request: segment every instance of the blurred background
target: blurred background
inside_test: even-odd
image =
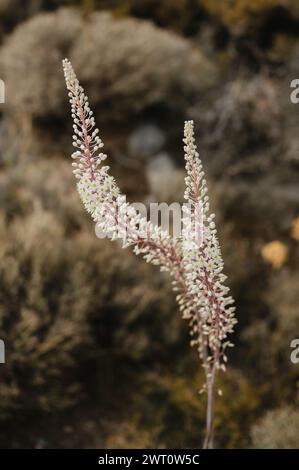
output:
[[[179,448],[201,447],[204,431],[205,397],[198,394],[203,378],[195,351],[189,347],[188,327],[179,316],[168,277],[112,242],[96,239],[94,227],[78,198],[70,165],[72,127],[60,60],[68,56],[89,96],[114,176],[131,201],[182,201],[184,184],[182,133],[184,119],[195,119],[197,140],[207,175],[230,287],[237,303],[238,324],[234,340],[236,346],[230,353],[228,372],[220,378],[223,394],[216,406],[216,446],[223,448],[273,447],[299,447],[299,366],[290,362],[290,341],[299,336],[299,106],[290,102],[290,82],[299,77],[299,3],[295,0],[119,0],[104,1],[0,0],[0,77],[6,84],[6,101],[0,108],[0,336],[6,343],[6,364],[0,364],[0,444],[2,448],[119,448],[140,447]]]

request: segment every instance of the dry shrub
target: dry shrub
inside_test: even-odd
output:
[[[0,39],[9,31],[18,23],[23,20],[29,16],[34,14],[41,10],[46,0],[28,0],[20,2],[19,0],[0,0]]]
[[[253,447],[265,449],[282,449],[299,448],[299,413],[296,408],[286,407],[281,407],[281,408],[268,412],[257,424],[253,426],[252,433],[252,439]]]
[[[201,446],[205,428],[205,403],[204,396],[199,400],[198,390],[200,389],[202,378],[201,371],[185,370],[181,373],[170,374],[169,370],[161,374],[154,373],[144,374],[141,386],[141,393],[135,393],[131,407],[121,423],[116,423],[108,431],[107,446],[112,448],[139,447],[176,448],[197,448]],[[249,442],[249,429],[256,413],[258,402],[255,390],[242,374],[229,368],[227,376],[221,375],[219,379],[223,395],[217,404],[217,419],[215,424],[217,429],[217,448],[242,448],[247,446]],[[189,377],[193,374],[192,381]]]
[[[272,275],[267,297],[268,303],[271,309],[272,317],[275,321],[278,331],[276,335],[276,343],[279,339],[279,344],[282,350],[285,348],[288,355],[290,341],[295,337],[298,332],[299,316],[298,306],[299,302],[299,292],[297,288],[299,280],[298,272],[290,269],[285,269]]]
[[[18,26],[7,39],[0,53],[3,77],[6,84],[6,91],[9,98],[6,105],[18,112],[22,111],[34,116],[40,116],[59,115],[63,109],[62,105],[65,96],[60,67],[62,57],[67,54],[76,37],[80,34],[82,23],[79,12],[69,9],[61,9],[53,13],[41,13]]]
[[[19,219],[8,227],[1,219],[1,265],[0,323],[7,350],[7,363],[4,367],[3,374],[5,387],[0,386],[1,402],[8,400],[7,396],[12,395],[10,406],[1,407],[0,416],[5,417],[20,407],[25,412],[41,409],[48,410],[64,408],[78,398],[78,385],[72,375],[72,370],[76,367],[76,363],[84,360],[81,354],[82,348],[87,347],[90,341],[89,328],[86,319],[86,310],[90,301],[88,286],[82,273],[82,283],[77,282],[78,270],[72,266],[68,243],[62,244],[63,230],[51,214],[37,212],[26,219]]]
[[[198,27],[199,22],[201,18],[201,10],[197,0],[112,0],[95,0],[96,7],[103,9],[112,9],[117,16],[131,15],[143,18],[150,18],[158,24],[164,26],[169,27],[178,31],[186,32],[186,34],[194,33]],[[86,4],[89,0],[85,0]]]
[[[48,116],[61,117],[66,99],[61,70],[61,59],[66,56],[70,57],[79,73],[83,83],[88,87],[93,106],[106,110],[102,119],[115,118],[124,118],[157,104],[162,104],[167,107],[179,109],[210,84],[216,71],[198,49],[194,49],[190,42],[173,34],[158,28],[148,22],[131,19],[116,19],[109,13],[94,13],[85,20],[76,9],[63,8],[51,13],[41,13],[17,27],[7,40],[0,53],[3,75],[7,84],[8,106],[15,111],[23,110],[35,118]]]
[[[69,165],[61,159],[57,158],[53,158],[49,160],[41,159],[36,160],[20,161],[18,165],[13,165],[9,168],[9,172],[0,174],[0,203],[9,221],[16,216],[26,216],[37,210],[41,211],[45,210],[55,213],[55,217],[64,227],[67,234],[86,224],[86,218],[80,207],[79,200],[74,185],[73,176],[69,170]]]
[[[294,381],[298,375],[295,367],[293,367],[290,360],[291,350],[290,345],[292,340],[297,337],[299,318],[298,308],[299,296],[297,287],[299,279],[296,271],[288,266],[286,266],[280,270],[272,271],[268,277],[265,292],[261,298],[266,308],[267,315],[261,316],[251,323],[243,330],[242,335],[247,344],[247,360],[249,365],[255,364],[255,370],[258,368],[261,372],[264,384],[264,389],[278,399],[294,399],[296,392],[293,386]],[[296,266],[297,255],[292,252],[290,254]]]
[[[30,412],[42,412],[63,409],[76,403],[86,391],[89,381],[95,381],[98,375],[102,394],[109,397],[114,395],[109,389],[109,377],[115,373],[106,366],[108,355],[111,363],[126,363],[161,360],[172,355],[172,350],[182,332],[180,319],[175,307],[167,280],[162,276],[153,275],[153,269],[135,259],[128,250],[121,250],[117,244],[97,239],[88,218],[81,210],[69,167],[63,160],[54,158],[50,160],[21,161],[16,165],[6,167],[6,172],[0,173],[0,204],[1,208],[0,247],[0,321],[1,337],[5,340],[7,360],[3,372],[0,388],[0,418],[12,423],[18,409],[24,417]],[[89,377],[82,378],[86,363],[93,365],[95,360],[97,365]],[[108,382],[102,383],[103,373]]]
[[[210,14],[218,19],[234,33],[242,33],[255,28],[260,25],[273,10],[279,8],[284,8],[290,12],[291,16],[295,13],[297,14],[296,7],[296,0],[222,0],[220,3],[219,0],[199,0],[206,11]]]
[[[146,281],[152,276],[147,267],[135,266],[132,257],[123,251],[116,254],[115,247],[90,235],[80,232],[73,238],[66,237],[63,228],[51,213],[36,211],[32,216],[17,219],[7,227],[1,218],[1,238],[0,265],[1,269],[0,304],[0,321],[2,334],[7,348],[7,362],[3,370],[3,380],[0,386],[0,417],[5,417],[19,408],[25,413],[29,411],[61,409],[79,400],[79,383],[76,379],[76,373],[95,350],[96,343],[101,352],[111,350],[111,356],[116,353],[121,361],[126,358],[140,360],[144,357],[152,357],[154,351],[163,355],[163,344],[172,344],[177,338],[179,331],[162,282],[157,279],[146,287]],[[158,317],[169,314],[167,325]],[[158,325],[161,321],[161,327],[157,335]],[[149,320],[150,325],[145,327]]]
[[[110,111],[103,104],[115,103],[116,108],[113,113],[122,115],[134,112],[138,112],[147,107],[161,102],[177,108],[181,106],[199,91],[208,86],[213,76],[213,69],[207,61],[198,50],[193,49],[189,42],[171,33],[158,29],[150,23],[129,19],[118,21],[113,20],[111,15],[106,13],[96,14],[91,18],[89,27],[84,30],[71,56],[75,68],[80,71],[81,80],[87,84],[91,102],[101,104],[106,113]]]
[[[280,97],[278,83],[274,80],[261,75],[257,77],[239,78],[228,83],[222,91],[220,98],[216,101],[214,110],[217,128],[216,133],[216,138],[222,139],[228,131],[234,135],[235,139],[241,145],[253,139],[263,142],[265,139],[272,140],[280,136],[279,118],[281,114],[278,103]]]

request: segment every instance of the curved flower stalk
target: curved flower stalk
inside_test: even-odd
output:
[[[181,239],[174,239],[166,232],[155,226],[140,215],[121,193],[114,179],[109,173],[109,167],[102,164],[107,156],[102,152],[103,146],[89,103],[69,61],[65,59],[62,63],[71,105],[74,132],[73,143],[76,150],[72,155],[73,161],[73,172],[78,180],[77,185],[78,192],[85,207],[104,234],[112,239],[119,239],[124,247],[132,246],[135,253],[143,255],[146,261],[159,266],[161,270],[169,272],[173,279],[173,290],[177,293],[176,298],[183,316],[190,323],[192,339],[191,344],[197,346],[206,376],[206,389],[208,394],[206,447],[213,447],[213,416],[216,373],[219,368],[225,369],[225,348],[231,344],[226,339],[227,334],[232,331],[235,321],[233,316],[234,308],[230,306],[232,299],[227,294],[228,290],[223,284],[225,277],[222,273],[223,265],[212,214],[209,214],[209,204],[205,179],[194,141],[192,121],[186,122],[184,139],[187,176],[185,197],[188,203],[184,208],[185,213],[183,233]]]
[[[95,122],[92,111],[90,109],[88,99],[78,81],[70,62],[65,58],[63,65],[65,78],[70,100],[74,131],[73,140],[73,145],[77,150],[72,154],[74,174],[78,180],[77,188],[82,201],[86,209],[103,232],[112,239],[120,239],[124,247],[132,245],[136,254],[143,254],[146,260],[154,264],[159,264],[165,270],[170,270],[173,263],[178,261],[175,248],[176,242],[164,231],[148,222],[138,214],[134,207],[127,203],[124,195],[122,195],[113,177],[108,172],[110,167],[101,165],[107,156],[100,151],[104,146],[98,134],[98,130],[95,126]]]

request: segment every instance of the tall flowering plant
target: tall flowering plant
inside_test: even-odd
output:
[[[161,270],[169,272],[180,310],[184,319],[188,320],[192,337],[191,345],[196,346],[205,374],[206,380],[203,389],[207,394],[206,435],[203,448],[213,448],[213,426],[217,371],[224,369],[227,361],[226,348],[232,345],[227,337],[233,330],[235,323],[233,300],[224,284],[226,277],[223,273],[223,263],[214,220],[214,214],[210,213],[206,182],[194,139],[193,121],[186,121],[184,131],[184,145],[187,175],[182,236],[178,238],[174,238],[139,214],[132,205],[126,202],[126,198],[119,189],[114,178],[109,173],[109,167],[103,164],[107,156],[102,152],[103,146],[87,97],[76,76],[69,60],[65,59],[62,63],[70,101],[73,121],[73,145],[76,149],[72,155],[73,172],[77,179],[77,188],[84,206],[103,233],[112,240],[119,239],[124,247],[131,246],[134,252],[143,256],[147,262],[160,266]]]

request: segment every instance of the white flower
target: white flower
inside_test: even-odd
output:
[[[199,349],[201,357],[204,361],[205,350],[211,352],[213,358],[209,362],[208,370],[221,367],[221,361],[223,361],[225,345],[223,340],[232,329],[236,321],[233,314],[232,299],[228,294],[229,289],[221,284],[227,278],[222,274],[223,264],[214,221],[214,214],[209,214],[209,200],[207,194],[207,187],[201,162],[196,148],[194,136],[193,121],[186,121],[184,135],[186,168],[187,172],[185,197],[191,208],[187,213],[189,219],[185,226],[183,246],[183,261],[187,284],[190,291],[197,294],[197,305],[201,305],[199,316],[196,309],[190,321],[191,325],[198,324],[202,333],[201,341],[204,347]],[[193,227],[199,228],[201,232],[197,246],[194,242],[194,234]]]

